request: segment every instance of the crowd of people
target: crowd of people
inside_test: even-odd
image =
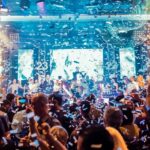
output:
[[[32,91],[30,88],[31,84],[28,84],[28,92],[25,92],[23,95],[18,93],[18,89],[23,87],[14,80],[10,86],[11,91],[4,96],[3,97],[0,104],[0,149],[7,150],[17,150],[15,149],[24,150],[32,149],[51,150],[51,149],[58,150],[142,150],[150,150],[150,81],[148,78],[144,80],[142,76],[127,78],[126,76],[121,82],[117,82],[114,78],[108,83],[104,85],[102,82],[97,82],[93,80],[88,81],[89,85],[87,89],[82,78],[79,81],[77,77],[74,81],[68,82],[63,81],[60,76],[57,81],[57,89],[54,82],[48,76],[50,83],[47,79],[43,81],[43,86],[40,86],[40,91]],[[45,86],[49,87],[45,94]],[[46,80],[50,84],[46,85]],[[80,89],[76,91],[76,87]],[[29,82],[33,82],[33,80]]]
[[[4,95],[8,93],[12,93],[16,95],[19,95],[24,96],[25,94],[44,93],[48,95],[53,92],[58,91],[62,91],[67,90],[73,95],[78,98],[85,97],[89,95],[89,94],[93,94],[97,96],[101,95],[105,97],[109,97],[113,95],[117,96],[118,92],[122,91],[123,92],[127,95],[133,90],[131,89],[137,89],[135,90],[139,91],[139,89],[143,89],[149,79],[148,80],[148,76],[144,78],[142,75],[137,76],[137,77],[133,76],[129,78],[125,75],[122,79],[118,80],[117,77],[112,77],[109,79],[98,80],[88,76],[88,75],[82,73],[77,71],[75,71],[72,79],[63,79],[63,77],[59,75],[57,79],[52,79],[49,74],[37,77],[38,78],[30,78],[26,81],[22,81],[14,79],[13,80],[9,80],[6,78],[2,79],[0,85],[1,89],[0,92]]]

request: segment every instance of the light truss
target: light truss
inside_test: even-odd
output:
[[[61,21],[59,22],[64,21],[80,21],[78,22],[87,21],[100,21],[104,20],[104,21],[108,20],[106,21],[128,20],[141,20],[146,21],[150,20],[150,15],[89,15],[83,14],[76,16],[78,15],[70,14],[65,14],[67,15],[55,16],[0,16],[0,22],[12,22],[29,21],[33,21],[31,22],[38,21]]]

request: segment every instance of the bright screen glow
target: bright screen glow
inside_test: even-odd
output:
[[[72,79],[73,77],[73,72],[75,72],[76,68],[77,67],[78,67],[80,72],[86,73],[90,78],[93,77],[93,78],[101,80],[103,75],[103,50],[95,49],[62,49],[60,50],[54,50],[53,52],[51,61],[52,71],[51,77],[54,79],[58,79],[58,76],[62,76],[63,79]],[[56,65],[55,66],[55,67],[52,66]]]
[[[124,49],[120,49],[120,69],[121,77],[126,76],[130,77],[135,75],[136,74],[135,63],[135,54],[134,49],[130,48],[122,48]]]
[[[21,49],[18,51],[18,80],[26,80],[31,77],[33,77],[33,62],[34,64],[33,59],[33,50],[29,50]]]

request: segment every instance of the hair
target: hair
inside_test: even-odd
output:
[[[150,95],[146,97],[146,105],[150,107]]]
[[[122,123],[123,121],[123,114],[121,110],[119,108],[115,107],[109,107],[105,110],[104,115],[104,121],[106,126],[110,126],[115,128],[118,129]]]
[[[144,87],[144,79],[142,75],[139,75],[137,78],[138,85],[141,87]]]
[[[146,105],[150,107],[150,82],[148,85],[147,92],[146,101]]]
[[[4,137],[5,132],[9,131],[9,126],[8,121],[9,123],[8,118],[7,116],[4,112],[0,111],[0,139],[3,135]]]
[[[2,106],[11,105],[11,102],[7,100],[3,100]]]
[[[73,104],[69,106],[69,109],[70,113],[74,113],[78,111],[78,105],[75,103],[73,103]]]
[[[123,121],[122,125],[128,125],[133,123],[133,114],[131,109],[127,106],[122,106],[121,108],[123,115]]]
[[[55,126],[50,129],[51,134],[57,138],[62,144],[66,146],[69,136],[67,131],[66,130],[66,129],[61,126]]]
[[[0,139],[4,136],[5,132],[5,128],[1,119],[0,117]]]
[[[87,101],[82,101],[80,105],[81,107],[81,111],[83,115],[88,115],[90,111],[90,103]]]
[[[91,94],[85,99],[90,102],[95,103],[96,99],[95,95],[93,94]]]
[[[119,90],[117,91],[119,92],[118,96],[114,99],[119,102],[120,100],[124,98],[124,94],[123,91]]]
[[[107,131],[110,133],[113,138],[114,144],[114,149],[112,150],[118,150],[119,149],[124,150],[128,150],[127,146],[123,138],[119,132],[114,128],[110,127],[106,127]]]
[[[47,98],[44,94],[40,93],[35,95],[34,95],[32,99],[32,103],[33,105],[38,103],[41,107],[47,104],[48,103],[48,99]]]
[[[112,137],[107,130],[103,127],[97,126],[92,126],[94,127],[89,127],[82,131],[81,132],[79,136],[78,143],[78,150],[113,150],[114,146],[113,138]],[[80,137],[81,139],[81,144],[80,141]]]
[[[48,113],[48,108],[47,103],[48,105],[48,100],[46,96],[43,94],[38,94],[34,96],[31,101],[32,101],[32,103],[34,110],[35,114],[42,117],[43,116]]]
[[[56,103],[60,106],[62,106],[62,103],[63,99],[61,94],[58,93],[60,92],[56,92],[52,94],[48,97],[48,100],[52,100],[52,101],[55,105]]]
[[[7,93],[6,100],[7,100],[11,102],[12,102],[15,97],[15,95],[11,93],[9,93],[8,95]]]

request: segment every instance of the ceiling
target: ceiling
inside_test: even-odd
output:
[[[36,48],[38,43],[41,44],[45,43],[48,47],[59,48],[84,48],[103,47],[104,45],[113,46],[109,43],[114,43],[118,46],[128,45],[135,44],[134,39],[133,41],[134,32],[138,30],[144,30],[143,28],[146,22],[147,21],[136,19],[132,19],[134,14],[145,14],[144,9],[147,4],[145,0],[45,0],[44,3],[45,4],[44,11],[39,11],[37,4],[37,0],[30,0],[30,4],[28,0],[7,0],[6,6],[10,11],[7,13],[0,13],[0,31],[4,32],[10,39],[21,43],[21,47],[28,45],[34,45],[34,43]],[[38,17],[42,14],[42,19]],[[78,18],[71,19],[77,16]],[[20,6],[22,3],[22,9]],[[66,18],[63,16],[68,16]],[[139,38],[143,38],[142,36]],[[122,18],[119,17],[122,16]],[[130,16],[130,18],[127,17]]]
[[[18,16],[27,15],[53,15],[74,14],[80,15],[81,14],[96,15],[123,14],[145,14],[147,11],[146,7],[148,4],[147,5],[148,0],[43,0],[44,4],[44,8],[40,8],[37,5],[37,1],[43,1],[41,0],[1,0],[7,3],[5,7],[7,7],[9,11],[8,13],[4,13],[0,12],[0,14],[5,15],[20,15]],[[41,9],[45,8],[43,9],[41,13]]]

